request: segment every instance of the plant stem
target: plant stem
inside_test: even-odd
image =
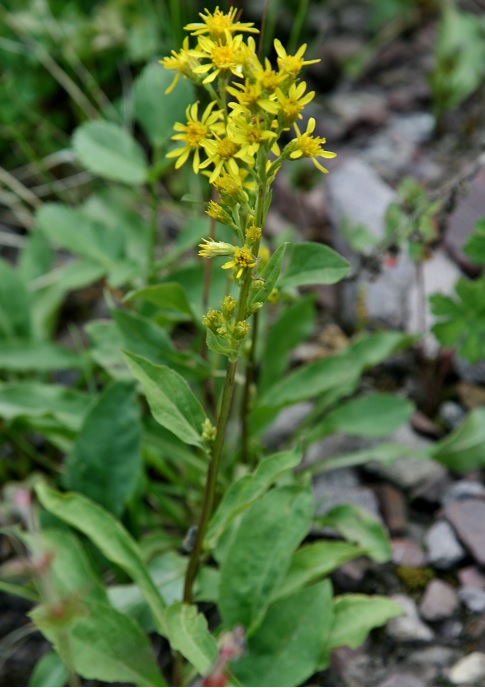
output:
[[[209,462],[201,513],[195,543],[189,559],[184,586],[184,602],[190,605],[192,598],[192,589],[198,571],[203,544],[209,521],[213,511],[216,496],[217,480],[223,449],[226,429],[229,418],[235,383],[238,361],[236,360],[228,363],[217,424],[217,429],[211,457]],[[236,317],[237,322],[245,319],[247,303],[251,282],[251,272],[247,271],[240,290],[238,309]]]
[[[245,380],[241,408],[241,462],[248,465],[250,461],[249,448],[249,423],[251,392],[252,386],[254,382],[255,364],[255,350],[259,320],[257,311],[253,317],[253,328],[251,345],[247,360]]]

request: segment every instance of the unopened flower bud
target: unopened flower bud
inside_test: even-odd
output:
[[[213,219],[222,224],[232,227],[234,226],[234,222],[230,216],[224,208],[219,204],[211,200],[208,205],[206,210],[206,214]]]
[[[235,324],[233,332],[233,335],[236,340],[242,340],[246,337],[250,330],[250,326],[248,322],[244,320],[245,321],[240,321]]]
[[[248,316],[252,315],[258,311],[264,306],[263,302],[255,302],[249,306],[247,313],[248,313]]]
[[[209,418],[206,418],[202,425],[202,439],[204,443],[208,446],[212,445],[216,437],[216,427],[212,423]]]
[[[227,320],[231,319],[234,313],[237,303],[236,299],[229,295],[225,295],[222,305],[222,313],[223,317]]]
[[[202,322],[205,327],[215,333],[216,333],[219,327],[224,326],[224,320],[221,313],[216,310],[212,309],[202,318]]]

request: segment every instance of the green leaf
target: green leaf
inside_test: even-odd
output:
[[[11,265],[6,261],[0,258],[0,337],[3,339],[29,339],[31,335],[30,298],[25,284],[19,272]]]
[[[142,383],[147,400],[154,418],[165,427],[187,444],[203,447],[201,435],[202,425],[206,417],[202,406],[191,390],[186,381],[176,372],[165,366],[158,366],[143,358],[125,351],[125,357],[134,376]]]
[[[157,306],[168,319],[175,321],[191,321],[194,317],[192,309],[188,301],[186,293],[183,285],[175,282],[168,282],[144,287],[131,292],[125,297],[125,301],[138,300],[142,300]]]
[[[208,329],[207,330],[206,339],[207,347],[214,352],[226,356],[231,362],[235,362],[238,358],[240,354],[239,350],[228,345],[227,341],[224,337],[220,336]]]
[[[116,515],[121,515],[126,504],[133,495],[142,466],[141,453],[141,429],[140,410],[133,384],[118,382],[107,388],[86,417],[72,451],[66,459],[65,482],[68,489],[82,493]]]
[[[336,506],[318,519],[319,525],[335,529],[347,539],[364,549],[369,557],[379,563],[387,562],[392,554],[387,532],[379,521],[365,509],[350,504]]]
[[[332,624],[332,595],[330,582],[324,581],[311,587],[297,592],[279,601],[272,605],[258,630],[248,640],[246,653],[242,658],[232,663],[232,669],[241,686],[301,686],[315,672],[321,654],[322,648],[326,644]]]
[[[45,509],[84,534],[98,547],[105,557],[117,565],[138,584],[149,604],[155,618],[159,632],[166,636],[167,632],[164,603],[146,570],[137,545],[119,521],[95,503],[83,496],[72,493],[63,494],[49,488],[41,483],[36,486],[36,493],[40,502]]]
[[[12,384],[0,384],[0,416],[8,420],[13,420],[24,417],[31,418],[51,416],[57,419],[69,429],[73,431],[78,431],[92,401],[92,397],[80,392],[57,385],[31,382],[20,382]]]
[[[60,203],[46,203],[38,210],[36,218],[38,227],[56,247],[66,249],[77,255],[100,264],[106,269],[110,269],[121,256],[122,250],[122,235],[116,232],[116,228],[109,227],[85,215],[82,210],[66,206]]]
[[[167,619],[172,650],[181,652],[185,658],[189,660],[199,673],[203,675],[209,671],[218,654],[217,644],[214,638],[209,632],[207,626],[207,621],[203,615],[197,611],[197,607],[180,602],[176,602],[167,609]]]
[[[385,464],[391,464],[404,456],[420,459],[429,457],[431,449],[425,448],[417,450],[404,445],[393,443],[383,443],[371,448],[332,457],[326,457],[313,463],[306,468],[305,472],[312,474],[334,470],[338,468],[351,467],[363,465],[371,461],[376,461]]]
[[[265,390],[280,377],[286,371],[290,352],[300,343],[308,339],[313,332],[315,319],[315,300],[312,294],[283,309],[279,319],[271,327],[268,334],[262,361],[260,378],[258,386],[261,392]]]
[[[51,651],[44,654],[36,664],[29,679],[29,688],[44,687],[61,687],[65,686],[68,680],[68,671],[66,666],[62,660],[56,652]]]
[[[359,557],[367,552],[364,548],[346,542],[332,541],[319,541],[300,547],[294,554],[286,576],[275,593],[274,599],[280,599],[288,596],[326,576],[349,560]]]
[[[245,512],[234,533],[221,565],[219,608],[226,627],[242,625],[250,632],[264,616],[274,592],[285,575],[295,549],[305,536],[310,528],[313,511],[313,500],[311,494],[297,486],[290,486],[272,490],[254,502]]]
[[[323,421],[313,427],[306,439],[309,444],[333,433],[341,433],[369,437],[380,437],[390,434],[396,430],[409,419],[413,412],[414,408],[413,404],[407,400],[388,393],[375,393],[347,401],[326,415]]]
[[[52,552],[54,556],[49,569],[50,583],[54,588],[59,598],[67,598],[77,596],[106,604],[109,604],[106,590],[98,573],[94,568],[80,540],[73,532],[66,530],[44,528],[37,537],[26,533],[25,541],[32,552],[36,555],[47,552]]]
[[[105,604],[83,599],[79,604],[79,613],[72,616],[69,620],[69,624],[62,628],[50,618],[50,611],[47,605],[39,606],[30,613],[31,618],[65,661],[71,660],[76,672],[85,678],[112,683],[132,683],[138,686],[167,686],[158,669],[149,640],[134,621]],[[69,656],[66,655],[66,638],[68,639]]]
[[[431,456],[451,470],[457,472],[465,472],[485,467],[485,408],[477,408],[471,411],[461,426],[455,431],[442,440],[435,444],[431,451]]]
[[[389,598],[378,596],[370,596],[359,594],[347,594],[334,598],[334,618],[328,643],[328,649],[344,646],[356,648],[363,644],[368,634],[372,629],[383,625],[392,618],[402,615],[403,611],[401,606]]]
[[[277,248],[264,268],[258,276],[259,279],[263,280],[262,287],[250,293],[249,304],[250,305],[256,302],[265,303],[272,291],[280,275],[283,258],[289,242],[285,242]]]
[[[485,218],[482,218],[475,223],[475,228],[473,234],[468,239],[463,249],[464,252],[470,257],[472,261],[478,265],[485,265]]]
[[[173,126],[175,122],[186,122],[185,111],[188,105],[194,102],[194,89],[191,83],[186,79],[180,79],[176,87],[170,94],[164,93],[174,79],[174,73],[165,69],[159,63],[149,63],[134,83],[134,114],[154,146],[165,146],[173,133]]]
[[[212,518],[209,525],[206,538],[212,548],[224,530],[229,526],[236,516],[246,509],[257,499],[262,496],[277,479],[299,464],[302,458],[302,452],[298,450],[290,450],[277,453],[264,459],[250,475],[244,476],[230,485]]]
[[[73,136],[73,147],[81,163],[91,172],[104,178],[128,184],[141,184],[145,182],[147,177],[147,167],[143,150],[127,131],[111,122],[99,120],[85,123],[76,129]]]
[[[0,369],[19,372],[26,371],[50,371],[83,368],[84,364],[81,355],[67,348],[49,341],[39,342],[16,340],[1,344],[0,353]]]
[[[344,278],[350,270],[350,264],[336,252],[323,244],[312,242],[301,242],[293,245],[289,265],[281,281],[281,287],[286,288],[317,284],[333,284]]]

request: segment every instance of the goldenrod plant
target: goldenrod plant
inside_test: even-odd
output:
[[[36,668],[35,680],[48,684],[55,672],[74,685],[78,678],[143,685],[188,685],[199,679],[206,685],[299,685],[328,665],[331,649],[340,645],[358,647],[370,631],[402,611],[386,597],[358,595],[333,596],[329,575],[344,562],[363,555],[382,563],[391,557],[384,527],[360,508],[344,505],[316,518],[311,475],[337,466],[397,458],[402,450],[392,444],[324,461],[323,465],[302,466],[304,449],[334,431],[381,438],[405,422],[413,411],[410,402],[382,392],[354,399],[363,372],[410,342],[409,337],[389,331],[360,336],[342,351],[289,371],[289,352],[312,332],[316,312],[313,296],[298,297],[299,286],[335,283],[347,275],[351,266],[331,248],[316,242],[274,245],[265,230],[273,183],[284,165],[305,159],[326,174],[325,161],[336,156],[316,132],[316,120],[303,114],[315,96],[301,76],[305,67],[315,63],[304,44],[293,53],[275,39],[276,65],[258,56],[257,30],[233,8],[201,12],[200,22],[188,24],[183,46],[143,72],[134,88],[136,118],[154,149],[150,164],[136,140],[125,130],[103,120],[86,122],[74,132],[73,145],[81,165],[110,184],[73,208],[51,202],[38,209],[36,244],[30,245],[20,275],[1,262],[2,283],[17,299],[3,314],[1,336],[7,338],[12,361],[21,338],[29,352],[43,351],[46,371],[74,359],[38,340],[47,325],[30,313],[27,279],[47,321],[67,284],[103,278],[111,317],[88,323],[89,353],[75,359],[87,391],[25,380],[0,385],[0,408],[16,442],[19,425],[44,437],[47,459],[66,456],[61,471],[54,462],[50,475],[34,486],[43,513],[29,497],[11,501],[25,527],[9,533],[20,540],[30,556],[3,572],[1,587],[36,602],[30,617],[54,647]],[[193,218],[171,247],[167,238],[159,251],[157,182],[171,166],[182,181],[202,180],[209,189],[205,224]],[[307,399],[314,409],[276,454],[265,449],[262,434],[279,411]],[[34,259],[50,242],[79,256],[61,285],[43,277]],[[332,529],[339,538],[306,540],[315,524]],[[164,637],[164,656],[157,662],[150,641],[150,632]],[[149,198],[148,223],[143,224],[134,209]],[[198,246],[196,264],[182,262]],[[46,460],[34,451],[31,458],[45,469]],[[146,103],[154,103],[163,117],[155,117]],[[166,130],[177,111],[173,132]]]

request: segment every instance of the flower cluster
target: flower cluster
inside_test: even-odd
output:
[[[305,60],[306,45],[302,45],[294,55],[288,54],[279,40],[273,41],[277,57],[277,67],[273,67],[268,59],[259,60],[253,34],[258,33],[252,24],[239,21],[236,8],[232,7],[226,14],[218,8],[212,13],[207,10],[200,14],[201,22],[189,24],[185,28],[193,38],[194,44],[191,48],[189,36],[185,39],[182,49],[161,60],[164,68],[175,71],[175,79],[167,90],[172,90],[180,77],[187,78],[209,94],[210,103],[200,110],[198,101],[186,109],[186,123],[176,123],[173,139],[178,145],[167,153],[178,169],[191,158],[194,172],[206,175],[217,193],[219,199],[210,201],[206,211],[209,217],[235,230],[238,246],[212,240],[204,240],[200,247],[199,255],[208,258],[227,255],[230,259],[221,267],[231,269],[233,276],[241,285],[257,275],[253,273],[261,262],[260,243],[270,196],[270,186],[284,161],[309,158],[319,171],[328,172],[319,159],[332,158],[335,154],[324,149],[325,139],[314,135],[315,120],[311,117],[303,134],[298,125],[303,109],[316,96],[299,77],[303,68],[319,60]],[[206,315],[206,327],[219,336],[228,323],[216,322],[214,313]],[[280,149],[279,142],[281,134],[293,130],[294,136]],[[242,312],[241,321],[248,316]]]

